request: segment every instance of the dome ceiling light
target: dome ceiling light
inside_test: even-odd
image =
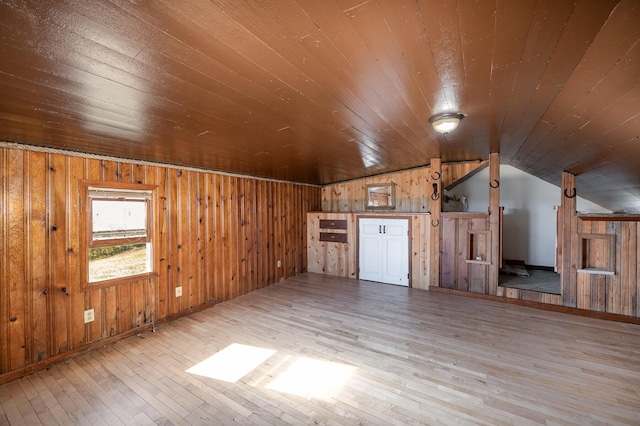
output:
[[[464,115],[460,113],[440,113],[442,114],[437,114],[429,118],[429,122],[436,131],[443,134],[446,134],[456,129],[461,121],[464,117]]]

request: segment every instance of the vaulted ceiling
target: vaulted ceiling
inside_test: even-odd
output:
[[[615,211],[640,212],[640,2],[634,0],[274,0],[270,1],[204,0],[0,0],[0,140],[120,157],[189,166],[320,185],[430,164],[430,158],[439,157],[445,162],[484,159],[492,152],[500,152],[502,162],[559,185],[562,170],[577,174],[578,194]],[[427,121],[432,114],[451,111],[466,115],[459,128],[446,136],[434,132]]]

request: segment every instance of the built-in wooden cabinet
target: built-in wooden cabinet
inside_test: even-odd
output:
[[[407,220],[409,233],[408,238],[411,249],[407,254],[410,267],[410,279],[411,287],[427,289],[430,275],[428,260],[429,256],[429,246],[428,242],[432,227],[429,214],[419,213],[412,214],[406,213],[338,213],[310,212],[307,218],[308,227],[307,234],[308,249],[307,254],[308,261],[307,266],[308,271],[323,274],[358,279],[358,218],[396,218]]]

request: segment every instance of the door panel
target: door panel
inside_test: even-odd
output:
[[[360,279],[382,282],[399,285],[408,286],[409,282],[408,229],[408,219],[379,219],[365,218],[359,220],[360,239],[359,262],[360,269],[359,274]]]

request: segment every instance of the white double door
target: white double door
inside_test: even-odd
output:
[[[375,281],[405,286],[409,286],[409,254],[408,219],[401,219],[359,218],[359,279]]]

